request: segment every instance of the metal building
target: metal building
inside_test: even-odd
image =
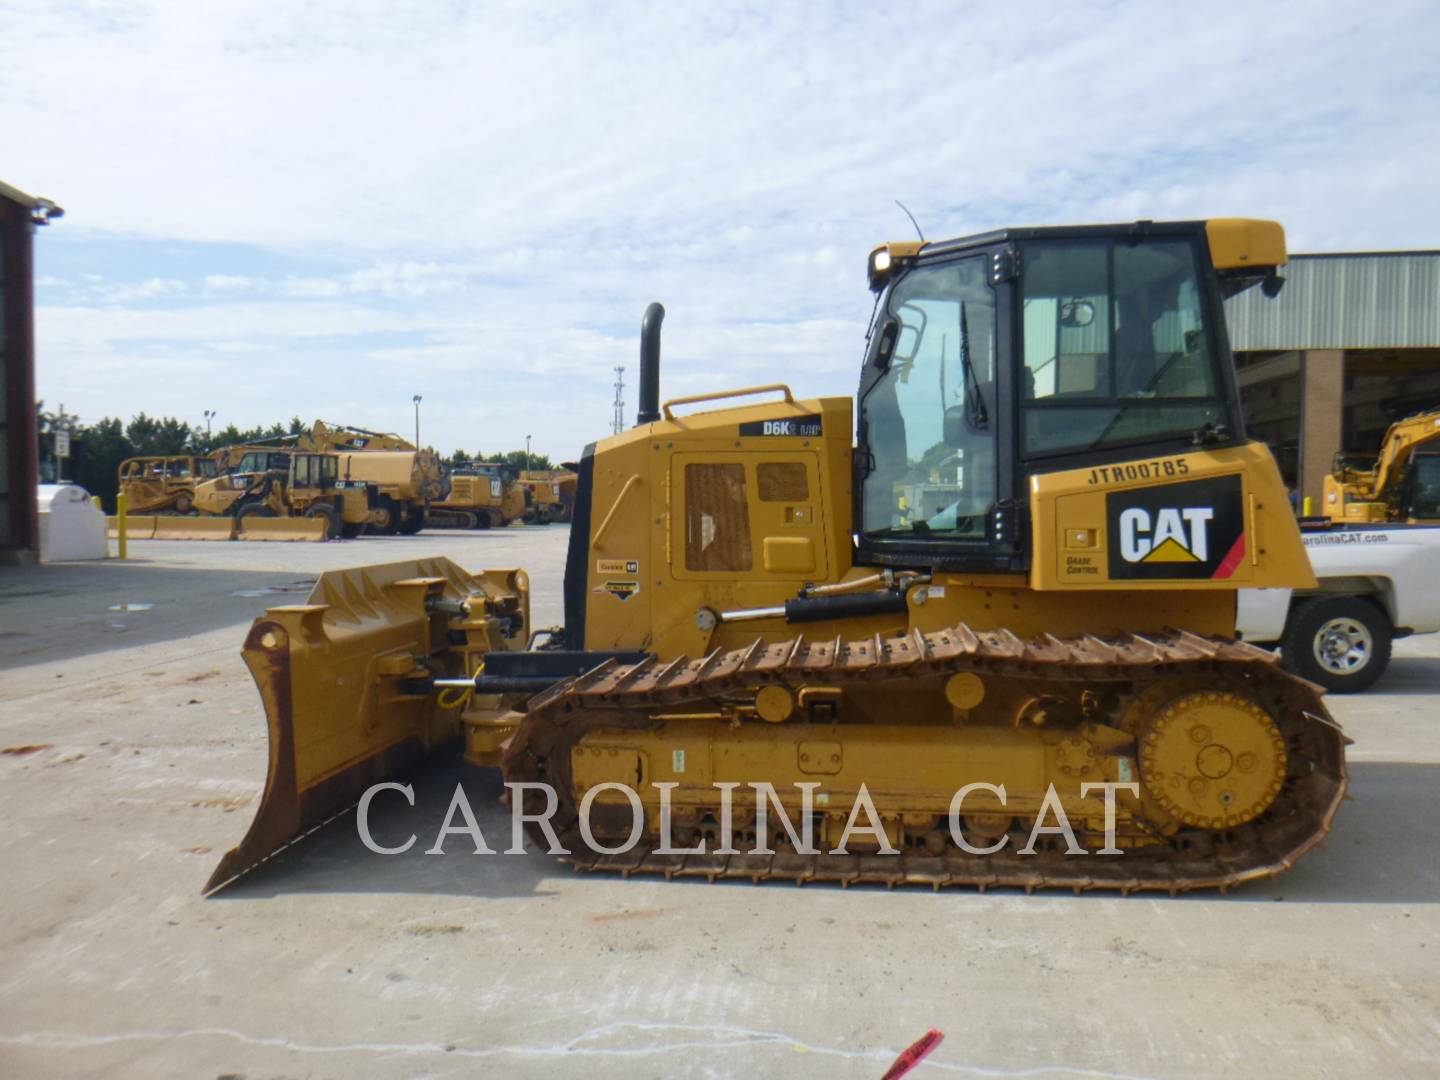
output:
[[[1272,300],[1255,288],[1226,301],[1227,320],[1248,427],[1272,446],[1287,483],[1319,508],[1323,480],[1338,453],[1375,453],[1387,426],[1395,419],[1440,406],[1440,250],[1292,255],[1282,292]]]
[[[62,215],[63,211],[48,199],[33,197],[0,181],[0,564],[35,560],[38,550],[36,401],[35,396],[33,290],[33,235],[36,227]]]

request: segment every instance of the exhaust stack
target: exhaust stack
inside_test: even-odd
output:
[[[660,334],[665,312],[663,305],[653,301],[647,308],[642,320],[640,346],[640,375],[637,426],[660,420],[659,379],[660,351]]]

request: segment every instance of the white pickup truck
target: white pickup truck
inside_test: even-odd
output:
[[[1283,666],[1297,674],[1339,693],[1364,690],[1380,678],[1389,662],[1393,638],[1440,631],[1440,526],[1405,524],[1323,524],[1304,522],[1301,531],[1319,584],[1315,590],[1261,589],[1240,590],[1237,608],[1237,630],[1244,641],[1280,647]]]

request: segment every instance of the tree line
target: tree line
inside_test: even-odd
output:
[[[110,416],[90,424],[77,424],[67,418],[63,425],[71,434],[69,459],[59,460],[55,455],[55,433],[62,419],[39,403],[37,409],[40,478],[43,483],[65,482],[78,484],[94,495],[101,495],[107,510],[113,510],[120,463],[131,457],[178,455],[205,455],[218,448],[307,432],[311,426],[296,415],[287,422],[241,429],[232,423],[212,432],[173,417],[155,418],[141,411],[128,421]],[[498,462],[525,469],[526,453],[523,449],[486,456],[478,451],[472,456],[459,449],[448,458],[451,468],[462,467],[474,461]],[[529,455],[529,468],[546,469],[554,467],[546,455],[534,453]]]

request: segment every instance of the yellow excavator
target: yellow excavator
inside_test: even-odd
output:
[[[1335,522],[1367,523],[1435,521],[1440,518],[1440,455],[1425,452],[1428,446],[1440,439],[1440,410],[1430,410],[1395,422],[1387,429],[1379,455],[1370,467],[1361,468],[1337,461],[1334,471],[1325,478],[1323,488],[1324,514]]]
[[[522,518],[528,510],[527,490],[514,477],[513,470],[501,463],[471,462],[463,467],[452,470],[448,475],[449,490],[444,499],[431,503],[426,515],[426,526],[474,529],[500,528]]]
[[[1267,447],[1246,437],[1222,309],[1223,297],[1256,285],[1273,296],[1286,258],[1283,230],[1271,221],[1216,221],[1009,229],[946,241],[883,244],[868,260],[875,301],[856,399],[799,397],[782,384],[659,401],[659,304],[644,314],[638,425],[586,448],[580,464],[565,576],[563,629],[534,633],[524,570],[467,573],[443,557],[323,574],[305,605],[273,608],[255,622],[243,647],[270,725],[270,770],[257,819],[209,880],[215,890],[423,755],[458,738],[470,763],[499,767],[532,840],[583,870],[721,878],[1165,892],[1228,887],[1284,871],[1325,836],[1346,791],[1345,738],[1312,686],[1281,671],[1272,655],[1234,640],[1237,589],[1315,585],[1281,478]],[[904,495],[925,485],[924,510]],[[870,832],[853,828],[867,807]]]

